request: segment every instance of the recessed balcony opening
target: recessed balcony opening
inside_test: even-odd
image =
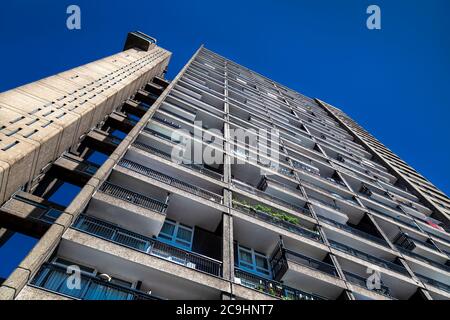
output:
[[[402,231],[399,227],[399,232],[392,240],[393,244],[396,245],[399,250],[406,255],[415,259],[419,260],[424,263],[428,266],[440,269],[444,272],[450,272],[450,262],[449,258],[445,252],[440,251],[430,239],[425,237],[412,234]]]
[[[403,280],[395,276],[381,272],[376,267],[372,268],[338,256],[339,263],[344,272],[347,281],[356,286],[362,289],[361,294],[367,291],[380,294],[392,299],[408,300],[414,296],[417,290],[417,285]]]
[[[122,160],[120,161],[116,171],[122,171],[121,179],[146,185],[149,184],[144,181],[148,178],[156,180],[168,186],[176,188],[203,198],[210,201],[217,202],[218,204],[222,203],[223,187],[217,183],[204,179],[200,176],[193,174],[197,170],[192,170],[192,172],[187,172],[176,166],[172,166],[162,162],[157,159],[151,158],[145,153],[134,149],[130,149]],[[132,178],[126,175],[125,171],[129,171],[141,175],[143,179],[137,178]]]
[[[191,86],[199,90],[201,90],[212,93],[216,93],[220,95],[224,95],[224,86],[218,85],[217,83],[210,80],[206,80],[205,78],[201,78],[195,75],[191,74],[185,74],[178,83],[179,85],[184,86],[188,84],[187,88],[191,88]]]
[[[304,156],[312,160],[321,161],[325,161],[324,157],[319,155],[317,153],[305,148],[299,148],[297,145],[297,149],[294,149],[286,145],[284,146],[287,151],[288,155],[289,156],[294,159],[300,159]]]
[[[199,133],[194,135],[188,131],[183,131],[180,126],[166,119],[154,117],[144,130],[144,135],[150,135],[179,145],[180,152],[183,152],[184,157],[189,157],[194,160],[198,158],[203,161],[206,156],[213,157],[213,159],[219,158],[220,153],[217,155],[214,153],[223,151],[223,139],[217,136],[215,136],[207,132],[199,131]]]
[[[199,70],[193,66],[192,66],[188,69],[187,69],[185,73],[183,78],[186,78],[201,84],[202,85],[207,87],[211,84],[213,84],[217,90],[216,91],[220,92],[220,88],[224,87],[224,79],[220,77],[221,76],[215,77],[211,76],[208,72],[203,71],[199,73]],[[216,87],[219,86],[219,88]]]
[[[378,190],[369,186],[365,185],[363,185],[359,191],[359,195],[365,198],[375,202],[381,205],[386,206],[394,210],[399,210],[399,203],[390,198],[384,192],[383,194],[377,193]]]
[[[366,207],[371,211],[381,215],[389,217],[402,219],[406,221],[411,220],[406,214],[399,209],[397,208],[393,208],[376,201],[370,198],[370,199],[366,197],[364,198],[360,197],[361,201],[364,205]]]
[[[314,287],[305,286],[311,291],[304,290],[303,284],[294,283],[295,286],[291,286],[276,279],[279,274],[279,270],[272,268],[277,265],[273,260],[278,258],[272,255],[276,252],[279,246],[280,236],[272,231],[235,216],[233,225],[235,243],[234,247],[235,267],[235,283],[240,284],[247,287],[278,298],[289,300],[315,300],[326,299],[313,292]],[[319,253],[320,249],[305,243],[301,243],[297,241],[289,241],[291,245],[297,244],[298,248],[302,248],[306,252],[313,255]]]
[[[191,136],[198,135],[201,140],[209,141],[214,138],[220,145],[219,139],[223,139],[223,120],[215,118],[210,117],[210,123],[205,122],[197,116],[194,120],[196,122],[189,122],[184,119],[180,119],[178,116],[174,115],[162,110],[158,110],[155,114],[150,121],[154,121],[171,126],[177,130],[183,130],[189,132]]]
[[[199,163],[194,163],[187,152],[178,152],[175,144],[156,137],[140,135],[132,145],[128,152],[131,160],[137,160],[138,155],[151,157],[145,161],[140,163],[147,163],[146,161],[158,162],[158,161],[150,159],[152,157],[157,157],[171,162],[175,164],[191,170],[196,173],[201,174],[220,181],[223,181],[223,165],[220,160],[216,163],[208,164],[202,159],[200,159]],[[160,163],[156,166],[164,166],[164,164]],[[182,157],[186,154],[189,158]]]
[[[411,193],[406,186],[405,186],[399,181],[394,185],[380,181],[378,182],[381,186],[389,191],[394,193],[411,200],[411,201],[418,202],[418,198]]]
[[[199,111],[195,108],[185,103],[181,103],[178,99],[173,98],[169,95],[165,100],[165,101],[161,103],[160,107],[157,109],[167,113],[175,116],[182,120],[187,121],[185,122],[193,123]]]
[[[445,242],[450,242],[450,233],[449,233],[442,227],[443,223],[435,223],[431,220],[427,219],[426,223],[425,221],[417,220],[420,225],[421,228],[427,233],[428,233],[434,237]]]
[[[150,236],[158,235],[166,217],[167,206],[169,199],[169,192],[158,188],[129,183],[124,183],[120,184],[120,178],[113,177],[109,181],[102,184],[99,190],[93,197],[86,209],[85,214],[116,224],[126,229],[143,235]]]
[[[319,215],[323,216],[341,223],[345,223],[349,220],[347,213],[340,207],[335,199],[331,198],[327,195],[322,192],[314,190],[310,188],[305,188],[308,198],[311,202],[315,212]]]
[[[395,255],[385,250],[382,250],[374,246],[361,247],[365,244],[360,242],[350,241],[342,237],[337,241],[329,237],[329,241],[331,246],[335,249],[343,253],[343,254],[347,254],[359,259],[366,261],[366,262],[391,271],[403,276],[410,277],[408,272]],[[339,239],[336,236],[335,239]]]
[[[298,132],[300,133],[294,134],[295,135],[285,133],[281,131],[280,134],[280,138],[284,140],[282,141],[287,141],[296,145],[299,145],[311,150],[314,148],[316,143],[307,136],[305,134]]]
[[[171,93],[171,95],[180,99],[185,102],[193,105],[194,106],[206,107],[207,106],[213,107],[223,112],[224,110],[224,102],[220,99],[210,94],[204,92],[200,93],[178,86],[177,85]]]
[[[209,77],[219,82],[224,83],[224,79],[222,75],[216,73],[205,67],[201,64],[194,62],[191,66],[188,71],[193,73],[200,74],[205,77]]]
[[[285,285],[318,295],[330,299],[337,299],[342,293],[345,287],[343,283],[339,278],[337,271],[330,257],[327,252],[311,247],[306,246],[290,239],[283,237],[271,255],[270,262],[274,279],[281,282]]]
[[[83,300],[133,300],[200,299],[220,299],[220,292],[212,288],[169,274],[157,269],[153,269],[136,262],[132,262],[114,254],[101,251],[69,241],[63,239],[56,255],[45,264],[31,281],[31,285],[61,295],[74,299]],[[69,266],[78,266],[81,270],[81,288],[79,289],[67,286],[68,278],[72,274],[66,272]]]
[[[209,96],[219,99],[223,99],[223,91],[224,91],[223,87],[217,86],[213,86],[209,88],[189,78],[183,77],[177,83],[177,89],[181,91],[185,92],[190,95],[193,93],[197,96],[197,94]]]
[[[305,154],[309,155],[313,157],[319,157],[319,159],[322,159],[323,153],[317,146],[315,143],[312,147],[309,147],[303,145],[303,144],[298,141],[291,141],[287,139],[283,138],[282,137],[283,144],[289,151],[290,152],[296,152],[296,154]]]
[[[331,230],[327,230],[327,235],[329,234],[330,239],[340,242],[346,242],[350,244],[357,241],[354,237],[360,238],[385,247],[388,248],[388,244],[383,238],[367,215],[357,217],[357,216],[350,215],[347,223],[340,223],[335,220],[330,219],[319,214],[317,214],[319,219],[320,220],[329,226],[339,229],[340,231]],[[361,243],[361,247],[366,251],[366,246],[368,247],[372,246],[366,243]]]
[[[266,222],[270,224],[284,229],[299,235],[304,236],[317,241],[321,241],[321,238],[317,230],[317,225],[308,220],[303,219],[304,216],[310,216],[310,211],[306,208],[299,208],[295,210],[296,214],[291,213],[273,206],[267,205],[260,200],[242,195],[233,191],[233,209],[249,217],[255,218],[259,221]]]

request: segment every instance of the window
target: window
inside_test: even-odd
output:
[[[244,247],[239,245],[238,248],[238,253],[239,267],[247,271],[269,278],[271,278],[271,273],[267,257],[265,255],[258,252],[252,249]]]
[[[161,241],[187,250],[191,250],[194,232],[194,228],[187,226],[181,224],[177,222],[169,220],[166,220],[158,237]]]

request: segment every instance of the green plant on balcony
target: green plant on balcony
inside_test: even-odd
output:
[[[244,200],[236,199],[236,197],[233,201],[243,206],[247,207],[247,209],[262,212],[267,214],[277,219],[296,225],[300,225],[300,221],[299,218],[281,211],[277,210],[265,205],[261,204],[252,205],[246,201]]]

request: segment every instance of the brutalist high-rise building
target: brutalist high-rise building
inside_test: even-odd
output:
[[[202,47],[198,50],[172,82],[164,78],[171,54],[156,45],[156,40],[140,32],[129,33],[123,52],[75,69],[0,94],[0,241],[5,244],[12,233],[19,232],[41,238],[0,287],[0,299],[272,299],[295,300],[450,299],[450,199],[337,108],[317,99],[311,99]]]

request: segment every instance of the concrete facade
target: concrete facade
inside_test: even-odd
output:
[[[4,204],[1,210],[12,226],[18,218],[29,221],[28,229],[36,228],[49,207],[61,212],[54,221],[45,221],[43,237],[0,288],[1,299],[139,299],[252,299],[315,300],[326,299],[367,300],[450,299],[450,237],[446,213],[435,206],[432,199],[425,199],[415,185],[384,158],[339,110],[319,100],[313,100],[201,47],[170,84],[161,77],[171,54],[153,44],[153,39],[138,32],[129,35],[124,52],[1,95],[0,106],[8,110],[6,123],[20,116],[15,128],[30,117],[31,104],[48,103],[54,122],[32,139],[22,139],[0,160],[7,178],[13,165],[22,170],[14,177],[1,180]],[[81,190],[68,207],[57,208],[44,198],[58,185],[60,175],[80,186]],[[221,163],[188,162],[190,147],[182,147],[184,163],[172,161],[172,152],[181,145],[178,129],[184,129],[183,137],[203,152],[214,150]],[[72,93],[75,83],[84,94],[95,79],[104,79],[109,83],[80,109]],[[68,290],[64,283],[69,265],[81,266],[84,292]],[[263,136],[268,132],[277,137],[269,145],[270,152],[280,153],[275,166],[265,154],[258,153]],[[93,148],[109,155],[100,167],[93,167],[86,160]],[[232,134],[237,129],[250,130],[257,143],[235,140]],[[67,113],[67,119],[56,121],[56,104]],[[115,127],[127,133],[120,140],[110,134]],[[21,186],[28,183],[28,188],[10,197]]]

